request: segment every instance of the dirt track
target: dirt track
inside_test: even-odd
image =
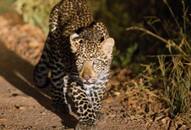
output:
[[[76,120],[69,116],[65,110],[59,106],[57,110],[51,105],[51,103],[48,90],[44,89],[40,90],[36,88],[32,85],[32,74],[33,64],[35,64],[39,56],[43,45],[44,39],[42,32],[30,25],[22,24],[17,24],[17,16],[8,15],[0,16],[0,92],[0,130],[58,130],[66,128],[70,129],[74,128],[76,124]],[[157,98],[157,93],[151,94],[147,91],[140,88],[132,88],[130,87],[124,92],[115,93],[116,96],[111,96],[111,93],[104,102],[102,111],[104,114],[100,121],[98,121],[97,130],[175,130],[178,126],[178,130],[190,130],[191,127],[187,126],[183,123],[175,123],[165,116],[155,116],[157,112],[160,113],[163,109],[162,105]],[[120,76],[114,75],[111,80],[109,85],[110,89],[118,87],[123,87],[126,82],[127,71],[120,71]],[[13,23],[12,19],[15,19]]]
[[[66,116],[62,114],[62,120],[59,116],[58,114],[52,106],[49,97],[45,94],[46,90],[39,90],[35,88],[31,84],[31,74],[33,66],[28,62],[24,60],[11,51],[6,48],[1,43],[0,50],[0,56],[1,54],[0,61],[0,86],[1,84],[0,91],[0,130],[26,130],[24,129],[31,130],[29,129],[35,130],[39,130],[43,129],[45,130],[58,129],[62,129],[64,124],[68,125],[68,127],[75,127],[75,122],[68,122],[69,118],[68,119],[63,116]],[[129,124],[125,118],[120,121],[115,122],[115,120],[110,120],[115,117],[117,113],[114,112],[117,110],[112,111],[105,118],[104,116],[105,121],[99,123],[98,130],[105,129],[111,130],[128,129],[136,130],[144,129],[143,124],[131,123]],[[106,103],[111,104],[110,100],[106,100]],[[63,118],[64,119],[65,122],[61,123]],[[105,105],[106,108],[110,106]],[[119,122],[123,123],[125,124],[119,124]]]

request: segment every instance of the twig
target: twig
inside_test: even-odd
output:
[[[135,30],[139,31],[144,32],[147,34],[152,36],[158,39],[164,43],[168,44],[169,43],[168,40],[167,40],[156,34],[147,29],[141,27],[133,26],[128,28],[127,27],[126,31],[130,31]]]

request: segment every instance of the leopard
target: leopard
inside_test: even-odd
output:
[[[75,115],[79,122],[79,124],[88,125],[94,125],[97,119],[97,114],[101,108],[101,101],[103,100],[108,80],[109,74],[112,58],[112,53],[115,42],[113,38],[109,36],[109,33],[105,25],[101,22],[97,22],[93,20],[87,10],[88,9],[85,5],[85,3],[80,3],[81,1],[86,2],[86,0],[62,0],[60,3],[56,4],[52,11],[50,15],[50,20],[49,33],[46,40],[39,62],[35,65],[33,73],[33,77],[34,85],[40,88],[51,87],[51,97],[53,102],[57,104],[66,104],[69,110],[69,112]],[[80,10],[75,8],[84,8],[86,13],[80,14]],[[77,21],[79,20],[79,24],[75,25]],[[69,12],[65,11],[69,9]],[[74,22],[74,17],[76,22]],[[74,11],[77,10],[77,13]],[[63,21],[61,20],[63,17]]]

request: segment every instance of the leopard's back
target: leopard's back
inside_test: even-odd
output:
[[[62,0],[54,6],[50,14],[49,22],[50,24],[49,26],[50,32],[55,33],[56,33],[57,36],[61,34],[61,35],[65,37],[69,37],[70,35],[76,31],[81,28],[84,28],[90,25],[93,21],[93,16],[90,10],[87,5],[87,0]]]

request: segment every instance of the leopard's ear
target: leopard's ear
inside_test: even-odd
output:
[[[113,49],[115,43],[114,39],[110,37],[110,38],[107,39],[103,41],[102,45],[102,49],[107,56],[111,57]]]
[[[79,46],[77,40],[79,37],[80,36],[76,33],[74,33],[70,35],[70,43],[72,52],[75,53],[77,50]]]

